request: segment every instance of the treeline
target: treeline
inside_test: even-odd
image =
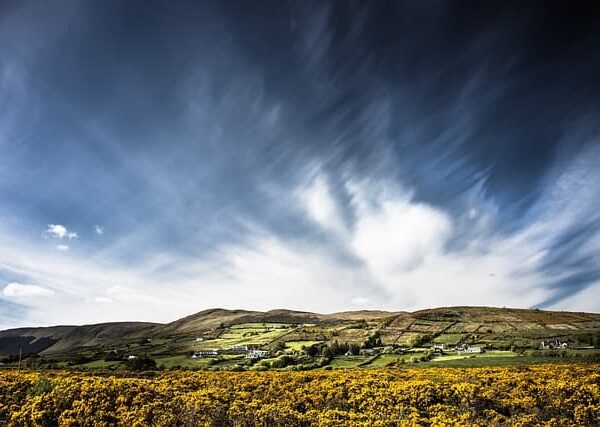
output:
[[[314,357],[320,356],[330,358],[337,356],[349,354],[352,355],[359,355],[362,348],[363,349],[370,349],[383,346],[380,336],[380,332],[376,331],[361,344],[344,342],[340,342],[336,339],[329,343],[324,343],[314,344],[310,346],[303,346],[302,349],[307,355]]]

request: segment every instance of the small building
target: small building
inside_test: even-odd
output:
[[[268,355],[268,351],[264,350],[251,350],[250,352],[249,350],[246,357],[249,359],[259,359],[264,358]]]
[[[360,355],[365,356],[371,356],[375,355],[375,350],[373,349],[361,349],[359,353]]]
[[[553,349],[568,348],[568,343],[566,342],[561,342],[560,340],[556,339],[554,340],[544,340],[540,342],[540,345],[541,349]]]
[[[203,342],[204,340],[204,338],[202,337],[196,337],[195,342]]]
[[[468,353],[482,353],[483,351],[481,347],[479,346],[467,346],[465,352]]]
[[[138,356],[136,355],[129,355],[127,358],[127,360],[133,360],[138,359]]]
[[[433,352],[435,355],[439,355],[444,353],[444,344],[438,344],[434,343],[433,346]]]
[[[193,359],[216,357],[219,355],[219,351],[215,349],[208,349],[206,350],[200,350],[195,352],[191,357]]]
[[[353,355],[352,352],[348,351],[343,355],[346,356],[351,356]]]
[[[229,347],[230,352],[231,351],[240,352],[246,352],[249,350],[249,346],[247,345],[236,345]]]

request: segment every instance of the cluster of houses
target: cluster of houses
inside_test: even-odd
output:
[[[193,353],[191,357],[193,359],[205,358],[218,357],[220,353],[219,350],[215,349],[208,349],[204,350],[200,350]]]
[[[236,354],[245,353],[247,359],[255,360],[264,358],[268,356],[270,352],[248,345],[234,345],[230,347],[222,349],[205,349],[194,352],[191,356],[192,359],[211,358],[215,358],[225,354]],[[484,353],[483,347],[473,345],[461,344],[451,347],[446,347],[442,344],[434,343],[432,346],[433,355],[438,356],[448,352],[461,352],[471,354]],[[359,356],[373,356],[380,353],[393,353],[396,349],[392,346],[387,347],[360,349]],[[559,345],[553,342],[542,342],[546,345]],[[203,338],[196,338],[196,342],[202,342]],[[349,351],[344,355],[349,356],[354,355]],[[542,347],[545,348],[559,348],[557,347]]]
[[[472,354],[476,354],[483,353],[484,349],[480,346],[461,344],[454,347],[446,347],[442,344],[434,343],[432,347],[433,355],[436,356],[444,354],[444,352],[460,352]],[[363,356],[373,356],[380,353],[392,353],[396,350],[391,346],[386,346],[388,347],[369,349],[361,349],[358,355]],[[344,356],[351,356],[353,355],[349,350]]]
[[[483,353],[484,350],[479,346],[475,346],[463,344],[460,344],[455,347],[452,347],[445,349],[444,344],[438,344],[434,343],[432,348],[434,355],[441,355],[446,351],[465,352],[463,353],[476,354]]]
[[[553,339],[555,340],[544,340],[540,342],[540,348],[543,349],[565,349],[569,347],[569,344],[566,342],[562,342],[557,339]]]
[[[256,349],[246,345],[236,345],[223,350],[215,349],[205,349],[194,352],[191,356],[192,359],[208,358],[212,358],[217,357],[222,354],[229,354],[244,353],[246,354],[246,358],[254,360],[264,358],[268,356],[268,351],[264,350]]]

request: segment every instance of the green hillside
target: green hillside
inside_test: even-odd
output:
[[[165,324],[143,323],[109,323],[96,325],[14,329],[0,332],[0,352],[3,368],[14,366],[19,351],[24,352],[26,363],[33,366],[114,369],[135,365],[137,360],[151,359],[158,367],[200,369],[301,369],[349,367],[376,367],[418,363],[437,366],[524,363],[570,358],[595,360],[600,346],[600,314],[485,307],[449,307],[407,312],[364,311],[323,314],[286,310],[260,311],[211,309]]]

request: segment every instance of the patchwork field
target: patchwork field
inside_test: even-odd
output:
[[[138,369],[238,370],[302,370],[311,369],[370,368],[384,366],[388,363],[419,366],[478,366],[551,362],[592,362],[600,359],[600,314],[553,312],[482,307],[451,307],[409,313],[367,312],[347,312],[327,315],[283,310],[262,313],[239,310],[208,310],[165,325],[136,323],[103,324],[78,327],[27,328],[0,332],[0,369],[15,369],[19,366],[18,353],[23,352],[22,366],[35,368],[59,368],[112,371]]]

